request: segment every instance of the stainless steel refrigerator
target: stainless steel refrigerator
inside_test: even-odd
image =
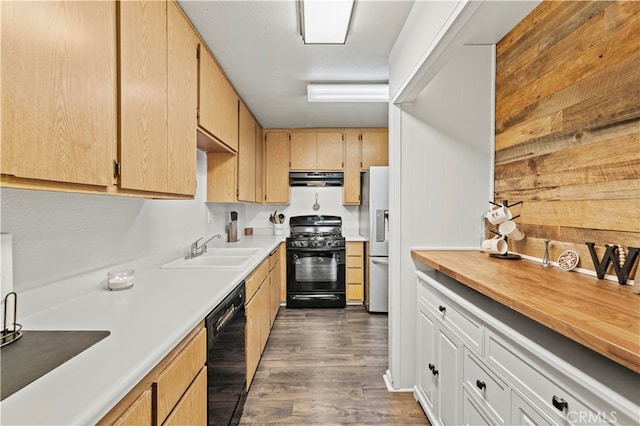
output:
[[[388,243],[389,221],[388,182],[389,168],[385,166],[371,167],[361,175],[361,203],[359,207],[359,234],[366,239],[365,264],[365,275],[364,302],[366,309],[370,312],[388,312]]]

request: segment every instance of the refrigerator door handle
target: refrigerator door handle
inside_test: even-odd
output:
[[[371,258],[371,262],[374,264],[387,265],[389,264],[389,261],[387,257],[383,257],[385,258]]]

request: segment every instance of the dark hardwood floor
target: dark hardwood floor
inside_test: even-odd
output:
[[[387,330],[387,315],[370,314],[361,306],[349,306],[345,309],[293,309],[281,308],[254,379],[248,394],[241,421],[242,425],[286,424],[307,425],[376,424],[429,424],[421,408],[410,393],[391,393],[387,391],[382,376],[388,367]]]

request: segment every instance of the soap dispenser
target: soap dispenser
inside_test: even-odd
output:
[[[237,227],[237,219],[238,215],[237,212],[233,211],[231,213],[231,221],[228,226],[228,242],[237,242],[238,240]]]

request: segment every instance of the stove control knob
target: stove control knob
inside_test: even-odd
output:
[[[337,247],[341,245],[339,244],[341,244],[339,240],[337,240],[333,242],[333,246]]]
[[[332,241],[328,240],[326,242],[326,246],[330,246],[328,247],[332,246]]]
[[[320,241],[313,241],[312,244],[313,247],[320,247]]]

